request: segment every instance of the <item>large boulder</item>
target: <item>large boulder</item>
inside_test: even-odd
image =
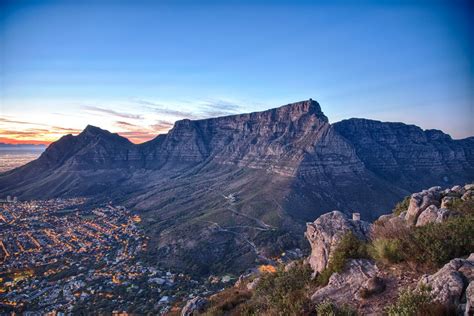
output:
[[[351,219],[343,213],[339,211],[334,211],[322,215],[312,223],[307,223],[307,228],[305,235],[311,246],[311,255],[309,256],[308,261],[315,273],[319,273],[324,270],[327,266],[331,255],[344,234],[351,232],[357,237],[363,240],[367,239],[370,227],[369,223],[364,221]]]
[[[439,208],[440,204],[441,195],[442,189],[438,185],[437,187],[433,187],[427,190],[423,190],[422,192],[415,193],[411,195],[409,206],[407,211],[406,218],[407,222],[411,225],[415,225],[420,214],[430,206],[433,205]]]
[[[419,216],[416,222],[416,226],[423,226],[429,223],[439,223],[443,222],[450,217],[456,215],[456,212],[450,210],[446,208],[439,208],[434,205],[431,205],[423,211]]]
[[[466,299],[465,312],[465,316],[474,315],[474,281],[471,281],[466,289]]]
[[[472,254],[466,259],[457,258],[452,260],[444,266],[433,275],[423,275],[419,281],[418,286],[421,287],[427,287],[431,290],[430,292],[433,297],[433,299],[444,305],[459,306],[464,301],[463,294],[468,286],[474,279],[474,254]]]
[[[208,303],[207,299],[198,296],[189,300],[186,304],[181,311],[181,316],[188,316],[197,315],[204,311]]]
[[[373,261],[365,259],[353,259],[348,261],[343,272],[339,273],[335,273],[330,277],[328,285],[318,290],[311,296],[311,300],[316,304],[321,302],[328,298],[335,302],[340,303],[355,302],[353,301],[364,299],[360,295],[361,290],[365,287],[369,286],[370,280],[375,278],[379,272],[379,270]],[[383,291],[383,289],[377,289],[377,291]]]

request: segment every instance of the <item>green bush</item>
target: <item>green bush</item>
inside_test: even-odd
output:
[[[349,233],[344,234],[334,251],[331,255],[327,268],[318,275],[317,282],[320,285],[325,285],[328,283],[330,276],[334,273],[343,271],[348,259],[368,258],[367,244],[356,237],[352,232],[347,232]]]
[[[299,264],[286,272],[283,268],[279,268],[276,273],[267,273],[262,276],[255,290],[255,297],[258,301],[256,305],[260,305],[262,309],[269,312],[273,315],[300,315],[305,306],[310,302],[306,294],[307,288],[311,282],[311,275],[312,271],[309,265]]]
[[[316,310],[317,316],[356,316],[357,312],[353,310],[350,306],[346,305],[343,305],[339,307],[335,305],[335,304],[328,300],[326,300],[316,306]]]
[[[396,263],[400,262],[404,259],[401,240],[395,239],[388,239],[380,238],[375,240],[370,244],[369,248],[369,252],[371,256],[376,260],[385,263]]]
[[[406,196],[403,200],[397,203],[395,207],[392,211],[394,215],[399,216],[400,214],[408,209],[411,196]]]
[[[418,315],[420,311],[427,308],[431,304],[432,300],[428,290],[426,289],[419,290],[415,290],[405,289],[400,292],[398,299],[396,303],[387,307],[386,311],[389,316],[414,316]]]
[[[403,238],[402,242],[406,257],[418,263],[423,263],[439,267],[452,259],[468,255],[474,251],[474,216],[468,216],[466,217],[457,217],[449,219],[445,222],[441,223],[432,223],[419,227],[415,227],[409,235]]]
[[[463,201],[463,200],[459,198],[455,198],[450,202],[448,203],[447,208],[451,210],[460,212],[461,214],[468,215],[474,215],[474,200],[469,200]]]

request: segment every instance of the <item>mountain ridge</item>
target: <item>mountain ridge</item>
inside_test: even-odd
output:
[[[142,144],[133,144],[125,138],[90,125],[78,136],[67,135],[49,146],[37,160],[19,168],[0,175],[0,194],[36,199],[67,196],[85,196],[99,201],[110,200],[131,207],[143,216],[142,224],[151,238],[150,256],[165,265],[192,270],[200,274],[222,271],[235,271],[250,266],[286,249],[308,247],[299,234],[307,221],[333,209],[360,213],[364,219],[371,220],[389,211],[392,205],[403,197],[424,187],[471,182],[474,178],[474,138],[454,140],[442,133],[400,123],[387,123],[370,120],[351,119],[331,124],[318,103],[310,99],[265,111],[192,121],[179,120],[169,132]],[[236,198],[233,202],[226,198],[230,194]]]

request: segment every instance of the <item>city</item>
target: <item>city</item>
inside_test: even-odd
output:
[[[8,312],[22,312],[31,311],[43,313],[54,312],[70,313],[75,311],[132,312],[137,313],[148,311],[159,313],[170,311],[174,304],[199,294],[209,294],[219,286],[216,282],[199,282],[184,274],[161,270],[154,266],[147,265],[144,253],[148,241],[137,224],[141,221],[140,216],[132,213],[124,207],[108,204],[100,206],[89,206],[85,198],[57,199],[42,201],[17,202],[17,199],[9,197],[0,204],[0,310]]]

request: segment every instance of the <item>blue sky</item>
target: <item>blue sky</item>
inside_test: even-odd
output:
[[[68,132],[76,133],[89,124],[97,125],[131,138],[138,143],[168,130],[175,120],[187,117],[192,119],[243,112],[262,110],[309,98],[317,99],[332,123],[351,116],[416,124],[424,128],[438,128],[458,138],[474,135],[474,11],[466,2],[456,1],[437,2],[349,1],[200,2],[184,1],[24,1],[2,2],[0,13],[0,139],[51,141]]]

